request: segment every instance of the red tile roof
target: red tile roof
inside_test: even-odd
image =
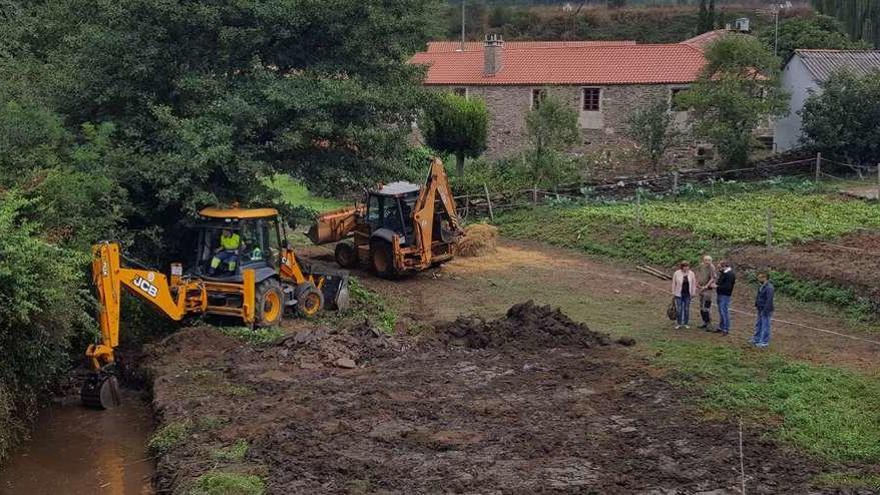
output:
[[[528,48],[555,48],[618,45],[635,45],[637,41],[626,40],[622,41],[580,40],[574,41],[517,41],[505,42],[504,49],[508,50]],[[460,41],[429,41],[427,48],[427,53],[438,53],[455,52],[460,51],[461,45]],[[483,51],[483,42],[476,42],[470,41],[465,43],[465,47],[464,51]]]
[[[415,64],[425,64],[429,66],[425,85],[556,85],[689,83],[696,80],[705,63],[702,51],[688,44],[679,44],[611,45],[595,45],[542,48],[525,48],[509,49],[505,43],[502,69],[493,76],[484,76],[483,71],[483,51],[447,52],[423,52],[415,54],[409,61]]]
[[[687,44],[696,48],[703,50],[711,43],[730,33],[724,29],[720,29],[718,30],[710,31],[684,41],[681,43]]]

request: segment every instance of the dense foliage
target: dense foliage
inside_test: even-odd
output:
[[[721,1],[710,21],[707,15],[701,16],[697,6],[698,0],[684,5],[680,2],[666,2],[675,5],[661,6],[661,2],[651,2],[650,6],[633,7],[637,2],[629,1],[630,7],[608,9],[601,5],[587,3],[583,5],[578,1],[569,2],[574,7],[570,11],[562,8],[563,1],[553,8],[537,5],[544,2],[519,2],[533,5],[513,5],[517,2],[466,2],[465,33],[467,39],[480,40],[489,32],[502,34],[506,40],[555,40],[578,39],[615,40],[635,40],[641,43],[669,43],[678,42],[740,17],[750,17],[753,29],[772,24],[772,16],[760,15],[754,10],[734,5],[725,5]],[[461,35],[461,2],[456,1],[449,4],[443,19],[445,28],[444,37],[448,39],[458,39]]]
[[[861,76],[846,72],[841,72],[833,75],[824,85],[822,91],[809,97],[802,111],[803,127],[806,144],[814,148],[828,152],[833,155],[859,163],[873,165],[880,162],[880,80],[880,72]]]
[[[777,55],[785,62],[789,60],[796,49],[864,49],[870,46],[864,42],[852,41],[848,36],[839,22],[830,16],[817,15],[812,17],[794,18],[784,20],[780,22],[778,33],[770,27],[762,30],[758,35],[768,48],[777,51]]]
[[[689,90],[681,92],[677,97],[679,106],[692,109],[694,120],[694,134],[714,144],[721,157],[728,166],[742,166],[747,163],[755,143],[754,130],[769,117],[783,115],[787,109],[787,100],[779,82],[779,61],[759,40],[750,36],[730,35],[710,44],[706,51],[707,63],[699,79]]]
[[[658,100],[635,110],[627,121],[627,135],[639,145],[639,149],[650,161],[655,171],[659,169],[659,164],[668,150],[680,142],[683,132],[676,123],[674,115],[669,109],[666,100]]]
[[[812,0],[813,7],[822,14],[833,16],[841,20],[847,32],[852,38],[868,41],[876,47],[880,47],[880,3],[873,0]]]
[[[269,180],[278,173],[293,174],[315,190],[352,189],[359,184],[404,175],[410,152],[406,141],[421,104],[423,69],[405,63],[433,33],[438,3],[424,0],[218,0],[204,3],[175,0],[82,0],[36,1],[0,0],[0,311],[0,343],[7,356],[0,367],[0,440],[9,430],[11,409],[27,414],[22,406],[71,363],[69,339],[86,340],[94,325],[85,325],[88,249],[97,239],[122,239],[129,253],[160,266],[183,250],[181,228],[201,207],[238,201],[245,205],[279,204],[280,196]],[[74,359],[81,357],[82,341],[72,346]]]
[[[581,141],[581,136],[577,111],[551,91],[535,103],[535,107],[526,115],[526,127],[530,148],[526,155],[526,159],[534,184],[549,181],[554,184],[559,182],[573,166],[571,159],[564,152]]]
[[[10,420],[12,411],[33,413],[35,406],[34,398],[68,365],[68,344],[78,334],[88,333],[92,325],[87,313],[87,293],[81,289],[81,267],[85,257],[82,253],[50,244],[38,234],[40,226],[26,221],[23,211],[33,206],[33,202],[11,193],[0,196],[0,348],[5,353],[0,363],[0,460],[6,455],[14,440],[10,433],[11,427],[17,423]]]
[[[428,105],[420,127],[427,143],[432,148],[441,152],[453,154],[456,158],[457,176],[464,176],[464,159],[477,157],[486,150],[489,118],[489,112],[484,102],[477,98],[469,98],[450,93],[439,93],[432,98],[432,103]]]

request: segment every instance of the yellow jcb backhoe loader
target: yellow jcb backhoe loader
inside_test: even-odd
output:
[[[308,232],[309,240],[318,245],[337,242],[352,236],[352,241],[339,242],[335,249],[335,258],[340,267],[355,268],[361,260],[367,262],[377,275],[384,278],[392,278],[402,273],[418,271],[447,262],[453,258],[462,232],[448,178],[441,160],[433,157],[424,186],[398,181],[365,192],[365,202],[321,214]]]
[[[145,301],[172,320],[179,321],[191,315],[220,315],[239,318],[248,326],[273,326],[280,323],[287,309],[306,319],[315,316],[326,305],[341,309],[348,307],[347,275],[342,273],[309,273],[299,262],[288,242],[277,209],[206,208],[200,212],[200,221],[197,227],[198,240],[192,267],[185,272],[181,263],[172,263],[170,277],[147,267],[122,266],[123,255],[117,242],[102,242],[93,246],[92,274],[99,302],[100,342],[89,346],[86,353],[94,373],[88,378],[81,391],[83,405],[96,408],[112,407],[119,404],[114,352],[119,342],[120,300],[123,289]],[[215,260],[224,248],[221,239],[225,234],[237,244],[225,254],[223,264]],[[131,264],[141,264],[128,259]]]

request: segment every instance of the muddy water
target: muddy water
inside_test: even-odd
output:
[[[148,407],[136,393],[125,391],[123,405],[113,410],[101,411],[88,410],[77,404],[48,407],[40,416],[30,441],[24,443],[0,473],[0,494],[5,495],[69,495],[91,494],[106,495],[152,495],[151,480],[154,467],[144,447],[152,429],[152,420]]]

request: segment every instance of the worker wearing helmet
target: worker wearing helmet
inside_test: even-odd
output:
[[[211,261],[209,274],[214,275],[221,263],[225,263],[229,272],[234,272],[238,261],[238,252],[241,245],[241,238],[238,234],[229,229],[223,229],[219,241],[220,245],[216,251],[214,256]]]

